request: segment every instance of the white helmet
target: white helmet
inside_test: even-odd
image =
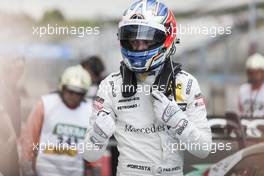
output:
[[[175,49],[176,29],[176,21],[174,17],[173,12],[163,3],[156,0],[136,0],[138,1],[133,1],[131,5],[126,9],[123,15],[122,19],[119,23],[118,38],[120,41],[121,48],[121,52],[124,62],[129,69],[135,72],[144,72],[152,70],[163,64],[170,55],[174,53]],[[136,41],[134,40],[139,40],[144,41],[148,48],[140,49],[136,49],[132,47],[131,41]]]
[[[91,78],[87,71],[83,69],[81,65],[75,65],[77,66],[72,66],[67,68],[63,73],[60,80],[60,91],[62,91],[63,87],[68,87],[66,88],[75,92],[82,93],[86,94],[85,93],[89,90],[88,89],[91,84]]]
[[[261,55],[257,53],[253,55],[248,58],[246,64],[246,69],[260,69],[264,70],[264,57]]]

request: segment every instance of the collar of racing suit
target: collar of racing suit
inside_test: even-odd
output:
[[[153,85],[155,81],[157,76],[160,72],[162,69],[164,64],[162,64],[162,65],[149,72],[141,73],[136,73],[136,76],[138,80],[143,82],[149,85]]]
[[[157,89],[161,91],[167,96],[171,94],[175,95],[175,92],[171,92],[171,90],[169,90],[170,85],[172,86],[172,90],[174,91],[173,87],[175,87],[174,83],[175,77],[181,70],[181,65],[177,63],[173,63],[169,58],[165,63],[155,69],[145,73],[135,73],[128,69],[124,63],[125,62],[121,62],[120,72],[121,72],[122,77],[123,81],[122,86],[122,94],[124,98],[130,97],[136,94],[137,90],[137,81],[141,81],[146,84],[151,85],[155,89]]]

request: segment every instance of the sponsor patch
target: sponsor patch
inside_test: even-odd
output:
[[[119,100],[118,103],[127,102],[136,101],[141,99],[138,97],[134,97],[132,98],[128,98]]]
[[[138,165],[132,164],[127,164],[127,168],[136,169],[138,170],[151,171],[151,167],[149,166]]]
[[[176,100],[177,102],[185,100],[184,99],[184,98],[182,94],[182,83],[177,83],[176,86]]]
[[[193,81],[192,79],[189,79],[187,84],[186,93],[188,96],[190,93]]]
[[[205,104],[203,98],[196,100],[195,105],[195,107],[204,106]]]
[[[184,130],[187,126],[188,125],[188,121],[185,119],[181,119],[175,127],[175,130],[178,135],[181,135]]]
[[[186,111],[187,107],[187,103],[178,103],[178,105],[182,111]]]
[[[178,171],[183,169],[179,166],[172,167],[170,168],[166,168],[158,167],[156,168],[152,166],[141,165],[135,164],[130,164],[130,163],[126,165],[127,168],[139,170],[146,171],[150,171],[157,174],[168,173]]]
[[[205,105],[204,100],[204,99],[201,93],[195,95],[195,101],[194,99],[195,103],[195,107],[204,106]]]
[[[79,142],[79,139],[84,139],[86,132],[87,129],[86,128],[74,125],[61,123],[57,123],[52,132],[55,136],[56,134],[56,142],[51,142],[44,143],[45,145],[43,151],[44,153],[49,154],[54,154],[63,155],[74,156],[78,154],[78,152],[76,146]]]
[[[166,173],[171,172],[181,170],[181,167],[179,166],[175,166],[177,167],[167,168],[162,168],[162,171],[163,173],[168,172]]]
[[[176,89],[182,89],[182,83],[178,83],[176,86]]]
[[[53,130],[53,134],[60,136],[64,136],[73,137],[81,139],[84,139],[86,132],[87,129],[86,128],[74,125],[66,124],[58,123],[60,124],[56,124],[55,128]]]
[[[114,81],[109,81],[110,86],[111,84],[112,96],[114,97],[118,96],[116,94],[116,90],[114,85]]]
[[[165,131],[169,129],[169,126],[165,125],[166,124],[161,125],[157,125],[153,124],[150,126],[141,128],[137,128],[131,125],[126,124],[125,127],[125,132],[129,132],[138,133],[150,134],[158,132]]]
[[[75,149],[71,149],[70,147],[65,147],[62,145],[60,146],[50,146],[46,147],[44,151],[42,152],[46,154],[51,154],[55,155],[53,154],[60,155],[67,155],[73,157],[77,155],[78,153],[79,152]]]
[[[117,109],[118,110],[131,109],[139,107],[139,104],[134,104],[130,105],[126,105],[118,106]]]

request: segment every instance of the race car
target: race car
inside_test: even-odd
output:
[[[210,167],[208,171],[206,171],[207,176],[224,176],[222,175],[231,176],[263,176],[264,174],[264,143],[260,143],[241,150],[234,154],[215,164]]]
[[[208,164],[194,165],[193,167],[197,169],[185,175],[188,176],[263,176],[264,174],[264,142],[262,143],[256,144],[249,147],[243,149],[212,165]]]
[[[263,126],[262,123],[258,123],[264,119],[240,119],[242,125],[239,126],[237,122],[233,121],[233,122],[228,119],[219,118],[213,117],[215,118],[209,118],[209,121],[212,128],[213,137],[213,141],[224,142],[224,143],[231,142],[233,146],[233,144],[237,143],[238,147],[232,147],[232,151],[219,151],[214,154],[210,154],[208,158],[204,161],[195,161],[188,166],[185,173],[186,176],[264,176],[264,152],[263,131],[261,130]],[[258,124],[257,126],[254,124]]]

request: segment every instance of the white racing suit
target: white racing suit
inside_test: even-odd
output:
[[[117,176],[150,176],[154,175],[175,176],[179,176],[183,175],[183,157],[184,150],[188,150],[193,155],[200,158],[204,158],[209,154],[211,145],[211,131],[206,116],[206,109],[197,80],[193,76],[188,73],[182,71],[176,75],[176,100],[182,111],[184,111],[182,118],[179,118],[179,124],[183,118],[184,122],[178,134],[168,126],[158,121],[153,110],[153,98],[149,91],[150,86],[142,81],[138,81],[138,89],[136,94],[128,98],[124,98],[121,93],[122,77],[120,73],[116,73],[109,75],[106,79],[101,82],[97,96],[98,96],[94,104],[94,115],[89,128],[93,128],[93,124],[96,117],[96,113],[103,109],[111,112],[112,116],[115,120],[116,128],[114,135],[117,141],[117,146],[120,154],[118,160],[119,162],[117,172]],[[107,144],[105,143],[103,146],[86,149],[83,156],[87,161],[94,161],[100,158],[103,154]],[[86,145],[91,144],[89,129],[85,141]]]

